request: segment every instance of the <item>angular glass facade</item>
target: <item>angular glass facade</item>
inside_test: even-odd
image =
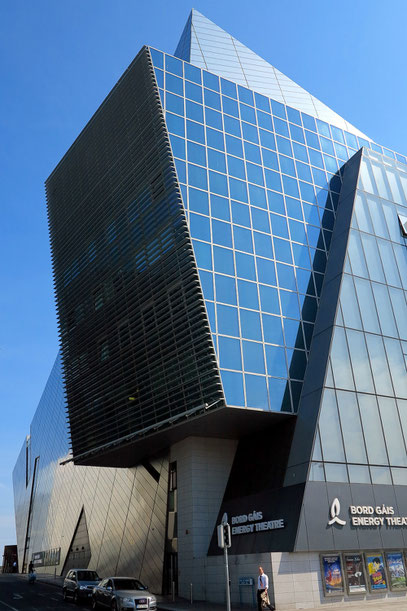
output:
[[[89,462],[95,453],[99,457],[118,445],[127,446],[132,437],[152,430],[163,421],[224,404],[223,395],[186,220],[148,53],[144,48],[46,182],[59,323],[72,446],[75,460]],[[111,466],[135,465],[132,453],[125,452],[102,463]]]
[[[406,419],[407,391],[406,360],[407,323],[406,285],[407,263],[406,240],[400,229],[399,215],[405,215],[407,203],[407,166],[364,149],[355,199],[344,271],[341,286],[319,424],[319,430],[314,449],[313,459],[318,462],[312,464],[312,479],[324,479],[323,468],[327,481],[407,485]]]
[[[52,534],[55,519],[61,519],[56,514],[52,517],[49,512],[52,497],[55,495],[56,478],[59,462],[68,456],[69,451],[68,434],[65,411],[64,390],[61,369],[61,359],[58,355],[31,424],[30,431],[23,445],[13,472],[13,479],[18,553],[20,570],[24,571],[34,552],[44,551],[56,546],[51,544]],[[37,548],[36,541],[39,537],[41,541],[41,548]]]
[[[333,124],[338,127],[363,137],[362,133],[324,104],[261,57],[245,46],[241,42],[193,8],[174,55],[192,64],[252,90],[296,109]]]
[[[343,552],[400,549],[407,555],[407,517],[392,529],[381,523],[352,522],[352,509],[386,507],[391,515],[407,515],[407,158],[377,144],[198,12],[192,11],[174,56],[145,46],[46,182],[61,342],[61,351],[14,472],[20,566],[25,566],[34,551],[55,559],[59,549],[61,574],[79,559],[101,572],[128,570],[167,591],[174,581],[186,597],[192,581],[207,600],[224,600],[212,572],[219,566],[216,527],[225,514],[245,527],[235,529],[231,553],[237,555],[235,574],[271,560],[275,590],[285,569],[279,563],[301,551],[312,573],[318,552]],[[63,414],[68,411],[70,442]]]
[[[93,568],[103,575],[120,574],[136,575],[157,591],[161,591],[168,476],[168,459],[164,456],[144,462],[144,466],[128,469],[83,467],[63,462],[70,457],[61,360],[58,356],[30,427],[30,434],[21,451],[13,473],[18,553],[20,571],[25,573],[34,553],[43,556],[43,562],[35,566],[39,573],[55,573],[65,575],[71,567]],[[158,553],[145,558],[146,549],[157,549]],[[26,451],[28,439],[31,445],[30,456]]]
[[[396,155],[370,142],[355,129],[322,109],[309,94],[297,86],[297,108],[314,108],[314,116],[253,90],[261,71],[254,53],[238,47],[230,36],[208,21],[208,40],[214,37],[212,60],[205,59],[205,43],[201,44],[202,60],[194,63],[209,65],[223,53],[229,58],[226,67],[219,61],[220,72],[229,76],[240,66],[235,82],[154,49],[143,49],[46,183],[72,447],[75,461],[89,464],[130,465],[137,439],[177,419],[227,406],[293,414],[297,413],[321,294],[342,182],[340,167],[363,146],[396,159]],[[206,19],[194,11],[187,24],[177,52],[181,57],[194,57],[194,38]],[[290,100],[290,85],[267,63],[277,83],[268,85],[270,94],[278,83],[283,101]],[[68,234],[64,229],[74,210],[82,218]],[[81,193],[72,182],[73,171],[81,178]],[[86,164],[90,149],[101,162]],[[99,140],[107,141],[101,154]],[[318,117],[330,116],[331,124]]]
[[[186,212],[228,405],[296,412],[301,391],[323,280],[341,184],[340,168],[361,146],[370,146],[367,140],[301,112],[173,57],[151,49],[152,56]]]

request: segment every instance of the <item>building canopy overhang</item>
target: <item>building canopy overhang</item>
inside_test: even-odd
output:
[[[78,465],[120,467],[132,467],[147,459],[164,451],[174,444],[190,436],[194,436],[223,439],[238,439],[277,425],[284,420],[296,418],[294,414],[290,413],[266,411],[259,409],[251,409],[226,407],[212,408],[204,405],[186,413],[151,426],[109,444],[102,446],[78,456],[65,460],[63,464],[72,460]]]

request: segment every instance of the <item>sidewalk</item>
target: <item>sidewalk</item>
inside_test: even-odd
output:
[[[64,580],[64,578],[57,575],[56,577],[52,574],[45,574],[37,573],[37,581],[46,583],[50,585],[52,585],[62,589]],[[27,578],[27,580],[29,576],[20,574],[21,578]]]
[[[391,602],[388,600],[369,600],[367,604],[365,603],[358,604],[358,600],[351,603],[345,602],[335,604],[326,599],[326,603],[318,607],[298,607],[298,610],[303,609],[307,611],[324,611],[325,609],[331,611],[388,611],[407,611],[407,604],[405,600],[401,602]],[[159,611],[226,611],[226,604],[221,605],[210,603],[197,602],[192,604],[184,601],[178,601],[174,603],[158,602]],[[241,607],[240,605],[232,603],[232,611],[255,611],[254,607]],[[275,610],[279,611],[279,606]]]
[[[226,604],[219,605],[221,604],[202,602],[197,601],[192,604],[182,599],[177,599],[175,603],[169,602],[169,598],[157,596],[158,608],[161,611],[226,611]],[[232,611],[255,611],[254,607],[241,606],[238,604],[231,604]]]

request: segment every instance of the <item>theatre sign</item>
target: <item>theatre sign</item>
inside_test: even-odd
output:
[[[268,520],[264,520],[263,511],[254,511],[248,514],[243,514],[231,517],[231,521],[232,535],[250,534],[252,533],[265,531],[285,528],[285,523],[283,518]]]
[[[407,527],[407,516],[399,516],[395,515],[395,510],[393,506],[383,504],[374,506],[368,505],[350,505],[348,509],[350,525],[356,527],[380,527],[384,526],[393,527]],[[339,499],[335,498],[332,503],[330,509],[330,519],[328,522],[329,527],[335,523],[343,527],[348,521],[340,517],[341,508]]]

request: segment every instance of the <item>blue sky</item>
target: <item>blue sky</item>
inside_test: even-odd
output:
[[[0,431],[0,556],[4,545],[15,542],[11,472],[53,363],[58,346],[43,182],[144,43],[173,53],[192,5],[190,1],[136,0],[3,0],[0,4],[0,180],[2,213],[0,323],[0,401],[2,420]],[[344,0],[339,4],[331,0],[288,0],[284,3],[271,0],[254,0],[250,3],[239,0],[196,0],[193,6],[255,51],[376,141],[402,153],[407,154],[407,134],[404,30],[407,14],[405,0],[384,3],[380,0]]]

